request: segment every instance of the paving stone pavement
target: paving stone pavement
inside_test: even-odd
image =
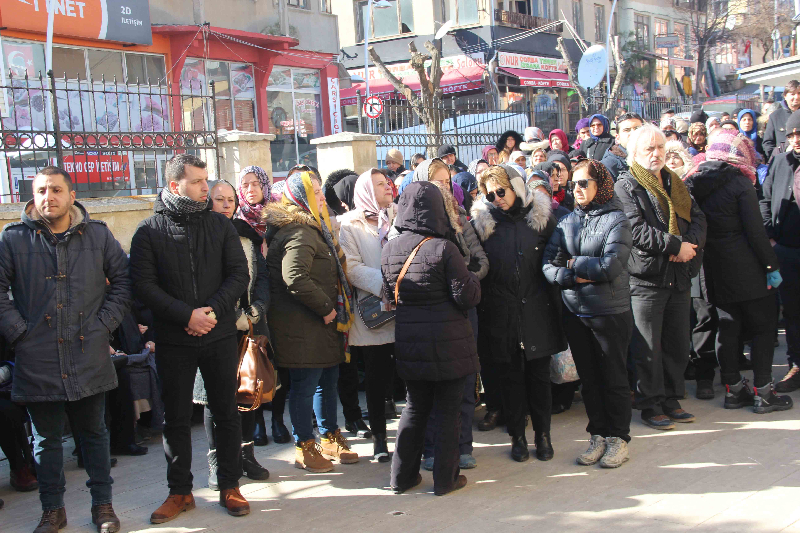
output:
[[[546,463],[533,458],[524,464],[511,461],[509,439],[501,429],[490,432],[474,432],[477,469],[464,471],[470,483],[464,489],[443,497],[434,497],[431,473],[422,471],[423,484],[401,496],[388,491],[389,464],[371,463],[371,443],[363,439],[350,440],[362,459],[357,465],[337,465],[331,473],[313,474],[293,468],[294,445],[288,444],[255,448],[258,460],[272,472],[268,482],[242,481],[242,491],[252,505],[249,517],[230,518],[217,503],[218,494],[207,489],[206,444],[202,424],[193,427],[193,468],[197,509],[159,527],[148,523],[149,516],[167,495],[161,440],[149,442],[150,454],[140,457],[121,456],[114,470],[114,505],[125,532],[150,531],[159,533],[301,531],[354,529],[361,531],[399,532],[432,531],[487,532],[532,530],[631,531],[771,532],[800,530],[800,406],[786,412],[758,416],[748,409],[722,410],[723,387],[716,382],[717,398],[709,402],[694,399],[694,382],[687,382],[689,397],[682,406],[697,416],[695,424],[679,424],[675,431],[661,432],[644,426],[635,410],[632,426],[631,460],[616,471],[576,465],[575,457],[587,447],[586,418],[582,403],[575,403],[570,411],[552,417],[552,435],[556,458]],[[32,532],[41,513],[37,493],[15,493],[8,484],[8,463],[0,461],[0,496],[6,503],[0,514],[1,533]],[[92,532],[86,472],[77,468],[70,439],[65,445],[66,503],[69,524],[64,533]],[[783,336],[776,352],[774,374],[778,379],[787,371]],[[397,421],[389,425],[391,450]],[[791,394],[795,402],[800,401],[800,391]],[[530,427],[527,441],[534,442]]]

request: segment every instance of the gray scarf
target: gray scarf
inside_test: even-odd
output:
[[[163,188],[161,194],[161,198],[167,208],[171,211],[177,214],[186,215],[198,212],[205,210],[207,206],[207,202],[197,202],[187,197],[174,194],[167,188]]]

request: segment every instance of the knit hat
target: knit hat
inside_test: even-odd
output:
[[[757,164],[757,157],[753,144],[748,137],[738,131],[724,130],[713,136],[711,141],[706,151],[706,161],[717,161],[726,162],[738,168],[755,184],[756,176],[755,168]],[[800,132],[800,124],[797,131]]]
[[[468,193],[478,188],[477,180],[473,174],[469,172],[459,172],[452,178],[452,182],[460,186],[463,191]]]
[[[709,118],[706,112],[701,109],[693,112],[690,118],[690,123],[693,124],[698,122],[705,123]]]
[[[513,163],[516,162],[517,159],[521,157],[525,157],[525,154],[521,151],[515,151],[510,154],[509,161]]]
[[[549,178],[546,173],[540,170],[534,170],[530,180],[527,184],[528,191],[532,191],[540,186],[544,187],[548,192],[548,194],[552,197],[553,193]]]
[[[576,133],[579,133],[581,129],[585,128],[590,126],[590,119],[588,118],[583,118],[579,120],[578,120],[576,124],[575,129]]]
[[[719,126],[720,122],[720,121],[718,117],[711,117],[706,120],[706,121],[705,125],[707,130],[711,130],[711,125],[715,123],[716,122]]]
[[[453,146],[448,144],[443,144],[445,145],[440,146],[438,150],[438,157],[441,158],[445,156],[446,155],[452,154],[456,154],[456,152]]]
[[[568,155],[564,151],[558,150],[551,150],[546,161],[550,162],[557,161],[561,163],[566,167],[569,172],[572,168],[572,164]]]
[[[690,126],[688,122],[682,119],[678,118],[675,122],[676,122],[676,129],[678,133],[685,134],[688,132]]]
[[[386,163],[393,162],[404,166],[404,158],[400,150],[396,149],[392,149],[387,152],[385,159]]]
[[[793,133],[800,133],[800,110],[793,112],[787,120],[785,129],[787,136]]]

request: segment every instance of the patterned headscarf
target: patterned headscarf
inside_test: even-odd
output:
[[[284,180],[276,183],[272,186],[271,191],[271,201],[281,201],[285,190],[286,185],[286,181]]]
[[[707,129],[705,125],[701,122],[696,122],[691,125],[688,131],[688,139],[690,146],[694,148],[699,152],[704,152],[706,148],[708,140],[707,137]],[[703,134],[706,138],[702,144],[695,143],[695,139],[698,134]]]
[[[588,160],[591,167],[597,176],[597,192],[593,200],[594,204],[602,205],[608,202],[613,198],[614,192],[614,182],[613,178],[610,174],[605,165],[598,161],[594,160]],[[580,209],[580,206],[576,203],[575,207]]]
[[[384,174],[378,169],[374,168],[370,168],[359,176],[354,187],[354,201],[355,207],[362,210],[366,218],[376,220],[378,225],[378,231],[380,246],[383,247],[388,241],[387,237],[391,226],[391,209],[394,204],[390,204],[390,206],[385,208],[380,208],[375,192],[372,180],[372,173]]]
[[[345,256],[335,237],[330,230],[331,226],[330,220],[326,205],[320,211],[313,191],[312,174],[306,171],[299,171],[291,174],[286,180],[286,186],[282,200],[285,205],[294,205],[313,216],[336,262],[339,281],[338,286],[338,295],[336,309],[336,316],[337,330],[345,334],[345,344],[346,358],[349,362],[349,355],[347,339],[347,333],[353,324],[354,318],[352,311],[352,305],[353,299],[352,290],[345,274],[346,262]]]
[[[255,166],[248,166],[240,171],[237,181],[237,192],[239,203],[239,207],[236,212],[235,217],[243,220],[249,224],[262,238],[266,231],[266,224],[263,219],[262,212],[264,205],[271,200],[271,189],[269,176],[261,167]],[[261,203],[255,204],[250,204],[246,198],[242,186],[244,177],[250,173],[254,174],[257,178],[261,186],[263,193],[263,199]]]
[[[732,130],[723,130],[713,136],[711,144],[706,148],[706,161],[721,161],[726,162],[740,169],[748,178],[754,184],[756,180],[756,175],[757,157],[753,144],[746,135]]]

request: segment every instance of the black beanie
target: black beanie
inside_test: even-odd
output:
[[[786,125],[786,134],[787,136],[793,133],[800,133],[800,110],[793,112],[787,120]]]
[[[456,152],[453,146],[448,144],[443,144],[445,145],[440,146],[438,150],[438,157],[441,158],[445,156],[451,154],[455,154]]]
[[[693,112],[690,119],[690,124],[693,124],[697,122],[702,122],[704,125],[709,118],[706,112],[701,109]]]
[[[557,161],[564,164],[568,171],[571,171],[572,164],[569,157],[566,152],[559,150],[551,150],[548,155],[547,162]]]

